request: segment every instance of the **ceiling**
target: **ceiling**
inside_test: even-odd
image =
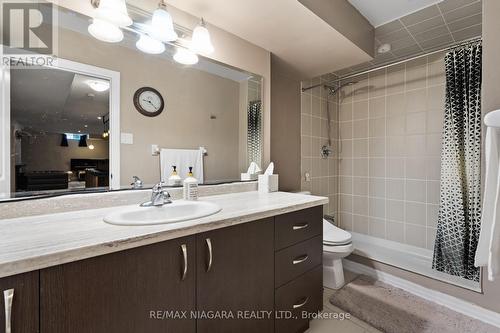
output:
[[[371,57],[327,23],[305,7],[298,0],[209,0],[169,0],[168,4],[198,17],[202,16],[209,22],[273,53],[304,77],[310,77],[363,62],[371,59]],[[140,1],[130,1],[134,4]]]
[[[482,0],[446,0],[434,5],[430,6],[375,28],[375,46],[376,50],[381,44],[387,43],[391,45],[391,52],[383,54],[375,53],[376,57],[370,61],[335,72],[339,77],[379,66],[385,63],[393,62],[447,47],[463,41],[482,36]]]
[[[11,69],[11,114],[12,122],[17,122],[26,130],[33,133],[39,132],[58,133],[80,133],[101,134],[104,129],[102,121],[97,118],[108,113],[109,107],[109,91],[103,92],[97,92],[91,89],[86,82],[95,78],[66,71],[54,69]]]
[[[377,27],[409,14],[440,2],[443,0],[363,0],[347,0],[364,16],[365,16],[374,27]]]

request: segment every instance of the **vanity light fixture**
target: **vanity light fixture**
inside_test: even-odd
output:
[[[185,65],[193,65],[197,63],[198,63],[199,59],[196,53],[193,52],[187,49],[182,48],[178,47],[176,52],[173,57],[174,60],[179,63]]]
[[[102,19],[96,17],[93,20],[92,24],[90,24],[88,28],[88,32],[95,38],[102,41],[110,43],[117,43],[123,40],[124,36],[122,31],[119,27],[114,24]]]
[[[161,0],[157,8],[153,13],[152,21],[151,26],[151,30],[152,36],[160,41],[165,42],[175,42],[178,38],[178,36],[174,29],[173,20],[171,16],[167,10],[165,1]]]
[[[210,34],[203,18],[193,31],[192,40],[189,47],[184,46],[186,40],[179,40],[179,36],[175,30],[172,17],[166,8],[166,0],[160,0],[158,7],[153,13],[151,24],[144,24],[136,23],[133,27],[129,27],[134,23],[128,14],[126,0],[90,0],[93,7],[96,8],[96,14],[91,25],[88,28],[89,33],[94,37],[102,41],[114,43],[122,41],[124,37],[122,29],[128,26],[126,30],[139,34],[141,36],[135,45],[140,51],[151,54],[160,54],[165,51],[165,47],[164,43],[178,47],[173,58],[177,62],[186,65],[192,65],[199,62],[198,54],[210,54],[214,52],[214,47],[211,40]]]
[[[206,23],[202,17],[200,23],[193,31],[192,41],[191,46],[191,50],[197,53],[210,54],[214,52],[214,47],[211,41],[210,33],[206,27]]]
[[[95,0],[92,4],[97,6],[96,10],[97,18],[101,19],[113,24],[118,27],[125,27],[129,26],[133,24],[132,20],[128,14],[127,8],[125,0],[99,0],[98,4],[95,3]]]
[[[160,41],[154,38],[153,38],[146,34],[141,34],[140,39],[137,41],[136,46],[139,50],[145,53],[152,54],[160,54],[164,52],[165,50],[165,45]]]
[[[109,82],[98,80],[87,80],[86,83],[91,89],[97,92],[103,92],[109,90],[110,86]]]

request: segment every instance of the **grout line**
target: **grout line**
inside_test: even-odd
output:
[[[438,6],[437,5],[440,14],[445,24],[445,26],[447,29],[451,37],[452,37],[453,43],[457,42],[456,41],[452,33],[450,28],[449,28],[448,24],[440,7]]]

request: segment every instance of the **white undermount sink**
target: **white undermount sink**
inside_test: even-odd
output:
[[[144,207],[136,206],[128,208],[120,209],[115,212],[109,214],[104,217],[104,222],[116,225],[132,226],[166,224],[191,220],[208,216],[215,214],[221,211],[221,207],[214,203],[203,201],[193,201],[177,200],[159,207]]]

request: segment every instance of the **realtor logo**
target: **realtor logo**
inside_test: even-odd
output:
[[[53,21],[54,17],[53,10],[53,4],[44,1],[38,2],[9,1],[1,0],[2,4],[2,41],[4,54],[20,54],[33,53],[41,55],[51,55],[54,51],[54,26]]]

